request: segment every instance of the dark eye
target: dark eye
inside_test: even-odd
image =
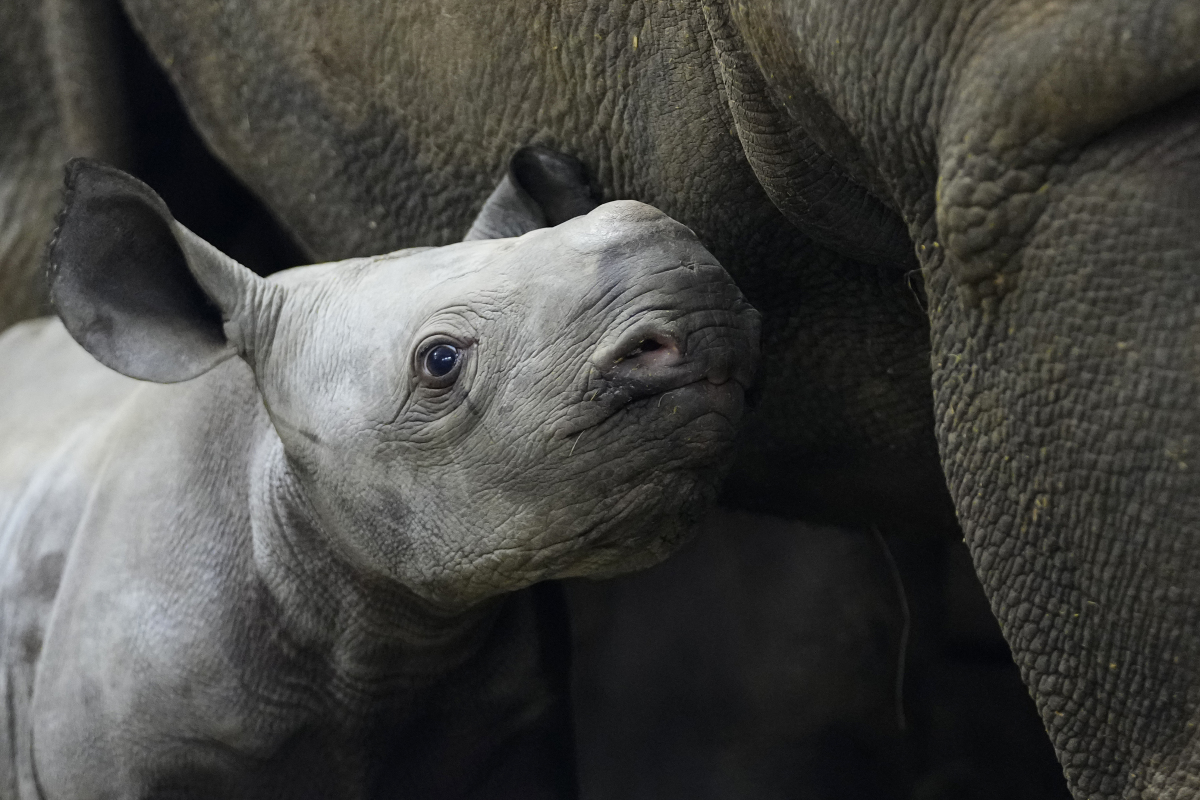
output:
[[[447,344],[439,344],[429,350],[424,359],[425,369],[431,376],[439,378],[449,374],[456,366],[460,357],[460,352],[457,347]]]

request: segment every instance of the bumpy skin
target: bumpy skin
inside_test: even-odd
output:
[[[727,275],[684,227],[639,202],[610,203],[560,226],[521,236],[295,269],[261,280],[179,225],[149,188],[112,169],[76,161],[70,173],[67,207],[51,251],[53,300],[63,321],[24,322],[0,338],[0,366],[15,381],[0,405],[0,518],[5,646],[4,793],[16,797],[573,797],[566,742],[529,592],[509,594],[546,578],[614,574],[656,562],[685,540],[691,521],[714,494],[757,357],[758,319]],[[459,358],[445,375],[428,371],[428,354],[438,345],[457,347]]]
[[[187,6],[128,0],[127,5],[215,149],[269,201],[302,238],[340,254],[446,238],[461,227],[486,188],[478,182],[515,145],[537,138],[583,157],[608,195],[653,201],[697,230],[765,313],[767,347],[788,354],[764,378],[763,424],[786,457],[747,459],[732,495],[764,507],[827,452],[843,453],[856,486],[870,480],[869,461],[896,472],[886,453],[901,453],[910,491],[924,497],[922,448],[929,429],[925,334],[900,275],[846,263],[790,232],[771,202],[812,235],[843,248],[847,225],[821,212],[813,185],[850,200],[865,228],[883,224],[872,197],[901,216],[921,257],[932,327],[934,415],[943,469],[981,575],[1078,797],[1183,796],[1195,792],[1199,576],[1194,562],[1196,390],[1196,108],[1198,12],[1188,0],[1126,4],[992,0],[887,3],[772,0],[751,4],[607,5],[393,4],[254,3]],[[893,251],[866,234],[859,253],[870,259]],[[433,189],[419,208],[408,188],[419,183]],[[816,476],[836,475],[840,465],[825,463]]]
[[[929,295],[938,437],[947,479],[981,578],[1078,798],[1193,797],[1200,788],[1200,675],[1200,563],[1195,545],[1200,481],[1193,456],[1200,420],[1194,399],[1200,378],[1196,302],[1200,295],[1197,174],[1200,169],[1200,8],[1189,2],[1138,3],[1002,2],[905,3],[884,10],[869,3],[779,2],[736,7],[738,23],[784,102],[817,97],[831,113],[822,120],[797,103],[789,108],[839,161],[870,165],[870,180],[904,214],[919,248]]]

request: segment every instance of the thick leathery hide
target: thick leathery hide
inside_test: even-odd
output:
[[[869,263],[910,270],[915,264],[914,249],[903,220],[894,211],[860,185],[804,131],[801,121],[811,113],[807,108],[797,120],[786,109],[786,104],[776,100],[753,55],[734,23],[724,1],[704,4],[704,11],[736,129],[748,161],[770,199],[795,226],[819,242],[844,255]]]
[[[1197,701],[1190,643],[1197,641],[1193,549],[1184,545],[1198,521],[1187,449],[1198,428],[1194,413],[1195,150],[1198,19],[1193,3],[1120,4],[983,0],[891,4],[780,1],[742,6],[740,26],[771,82],[801,107],[815,97],[806,130],[865,184],[892,198],[909,224],[925,271],[933,330],[936,415],[943,467],[978,570],[1078,798],[1193,795],[1197,773],[1191,741]]]
[[[1046,206],[1021,251],[1021,284],[1010,295],[970,308],[957,297],[948,255],[932,257],[936,362],[934,380],[940,438],[947,475],[978,569],[1077,797],[1144,797],[1181,798],[1194,796],[1200,765],[1193,734],[1200,712],[1197,631],[1200,624],[1200,564],[1193,543],[1200,491],[1193,454],[1200,427],[1194,400],[1200,387],[1196,230],[1200,107],[1191,99],[1132,122],[1090,144],[1047,193]]]

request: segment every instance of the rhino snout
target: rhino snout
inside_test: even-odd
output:
[[[680,366],[685,360],[679,334],[668,325],[656,325],[652,323],[639,325],[627,332],[612,346],[601,348],[594,362],[603,374],[611,374],[618,369],[622,371],[644,370],[648,373],[652,371],[663,371]]]
[[[592,362],[604,379],[625,389],[633,399],[664,392],[702,381],[719,386],[735,380],[744,390],[752,381],[758,358],[757,314],[743,303],[737,310],[694,313],[685,318],[692,324],[686,325],[679,320],[648,315],[610,344],[599,347]]]

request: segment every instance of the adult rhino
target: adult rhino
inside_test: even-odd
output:
[[[931,525],[948,488],[983,584],[1077,797],[1183,796],[1200,780],[1196,724],[1200,715],[1200,566],[1192,540],[1198,519],[1197,412],[1197,152],[1200,12],[1190,0],[1127,3],[1008,0],[908,0],[883,6],[858,0],[549,4],[252,2],[225,4],[124,0],[124,6],[174,81],[207,142],[314,253],[333,258],[451,240],[466,226],[512,149],[534,139],[581,157],[606,195],[650,201],[696,231],[764,314],[764,346],[773,356],[763,374],[762,403],[747,432],[725,497],[733,504],[810,518]],[[10,126],[13,141],[51,145],[35,131],[106,132],[78,87],[105,86],[103,70],[78,68],[99,46],[61,46],[78,29],[93,44],[102,25],[79,25],[66,0],[35,16],[28,0],[11,6],[47,32],[15,41],[25,60],[62,65],[41,71]],[[33,168],[6,172],[19,194],[41,187]],[[46,93],[59,99],[55,114],[41,111]]]
[[[757,359],[758,316],[690,231],[647,205],[613,202],[555,228],[545,228],[542,207],[508,178],[476,222],[492,239],[300,268],[261,279],[175,221],[154,191],[118,170],[78,160],[69,168],[66,206],[50,252],[52,298],[60,318],[21,323],[0,336],[0,365],[7,382],[0,410],[0,608],[3,619],[0,789],[7,798],[309,797],[572,798],[570,727],[544,659],[536,606],[522,589],[548,577],[617,574],[658,561],[680,543],[714,492]]]

